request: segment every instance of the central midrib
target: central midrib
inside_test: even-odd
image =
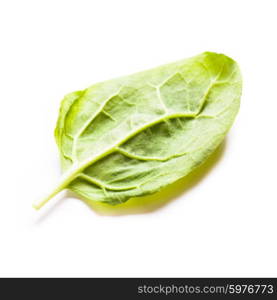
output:
[[[115,149],[134,136],[146,129],[154,125],[166,120],[180,117],[185,118],[195,118],[201,113],[205,103],[208,95],[211,89],[214,85],[218,78],[218,75],[216,79],[211,81],[210,84],[207,89],[200,101],[200,105],[197,112],[195,113],[188,114],[180,113],[171,114],[158,118],[153,121],[148,123],[141,127],[133,131],[128,135],[127,136],[110,147],[103,152],[95,156],[84,161],[79,165],[75,167],[74,168],[74,163],[72,167],[72,168],[68,170],[69,176],[69,177],[73,178],[68,182],[70,182],[77,178],[79,173],[80,173],[86,168],[90,165],[110,154],[117,150]]]
[[[190,114],[174,113],[176,114],[172,114],[158,118],[148,123],[141,127],[134,130],[129,134],[119,141],[118,141],[108,148],[102,152],[91,157],[78,164],[78,163],[73,164],[71,168],[62,176],[67,178],[69,177],[71,178],[70,182],[77,178],[80,173],[89,166],[103,158],[116,151],[117,151],[117,147],[118,147],[133,137],[146,129],[163,121],[176,118],[194,118],[199,114],[195,113]],[[65,175],[68,174],[67,176]]]

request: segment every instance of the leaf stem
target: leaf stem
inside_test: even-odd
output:
[[[36,202],[34,202],[32,206],[37,210],[38,210],[41,208],[50,200],[55,196],[58,194],[67,187],[69,183],[73,181],[77,176],[77,174],[76,170],[73,170],[73,173],[71,169],[70,168],[70,172],[66,172],[62,177],[58,184],[56,185],[48,195],[41,200]]]
[[[42,207],[51,199],[63,190],[63,187],[60,185],[53,189],[52,192],[49,194],[42,200],[35,202],[32,204],[33,208],[36,208],[34,209],[38,210]]]

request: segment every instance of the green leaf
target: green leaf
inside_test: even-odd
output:
[[[62,168],[64,173],[59,184],[44,200],[33,206],[38,209],[63,189],[69,189],[90,201],[98,201],[113,204],[123,203],[132,197],[137,197],[156,192],[167,185],[186,175],[205,160],[220,144],[233,122],[239,108],[242,83],[238,65],[230,58],[222,54],[207,52],[195,57],[179,61],[146,71],[96,84],[82,91],[78,91],[67,95],[62,102],[55,132],[56,141],[60,151]]]

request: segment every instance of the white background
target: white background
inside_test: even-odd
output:
[[[277,82],[276,1],[169,0],[109,1],[28,1],[2,0],[0,4],[0,65],[1,137],[0,276],[234,276],[277,276],[277,221],[276,160],[277,148],[276,122],[277,100]],[[240,112],[224,144],[210,160],[193,175],[169,188],[162,194],[132,201],[117,207],[98,205],[91,209],[81,201],[71,196],[56,200],[38,212],[32,210],[31,203],[48,192],[60,174],[58,154],[53,135],[60,99],[69,92],[85,88],[95,82],[139,71],[198,54],[206,50],[224,53],[232,57],[240,64],[244,81]]]

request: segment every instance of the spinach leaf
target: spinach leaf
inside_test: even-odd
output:
[[[114,204],[122,203],[133,197],[143,196],[154,192],[186,175],[205,160],[220,144],[233,122],[239,108],[242,83],[238,65],[230,58],[222,54],[206,52],[195,57],[179,61],[146,71],[96,84],[82,91],[74,92],[65,96],[62,102],[55,132],[56,141],[60,151],[63,174],[60,182],[52,192],[42,201],[33,206],[38,209],[63,189],[69,189],[90,201],[98,201]]]

